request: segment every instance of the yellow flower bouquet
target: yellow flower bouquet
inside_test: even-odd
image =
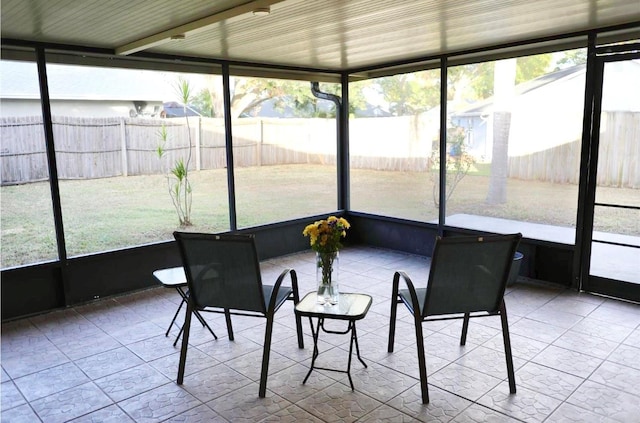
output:
[[[309,236],[311,248],[316,252],[317,275],[318,289],[318,302],[325,305],[332,305],[338,303],[338,251],[342,246],[340,239],[346,236],[346,230],[350,228],[349,222],[345,219],[331,216],[326,219],[314,222],[313,224],[307,225],[303,231],[303,236]]]
[[[303,231],[303,236],[309,236],[311,248],[315,251],[321,253],[326,253],[337,252],[342,246],[339,239],[346,236],[346,230],[350,228],[349,222],[341,217],[331,216],[326,219],[314,222],[313,224],[307,225]]]

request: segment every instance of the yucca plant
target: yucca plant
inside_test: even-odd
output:
[[[192,145],[189,121],[187,114],[187,106],[191,99],[191,88],[188,81],[180,77],[175,87],[178,95],[183,105],[185,118],[187,126],[188,141],[189,143],[187,159],[181,158],[177,159],[167,173],[167,184],[169,193],[173,204],[179,219],[179,223],[181,227],[191,226],[192,187],[189,180],[189,167],[192,155]],[[160,139],[160,143],[156,151],[160,160],[164,157],[166,153],[165,147],[169,138],[169,134],[165,125],[162,125],[158,133]]]

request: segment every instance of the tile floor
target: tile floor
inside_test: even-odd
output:
[[[179,348],[171,346],[179,328],[174,327],[168,338],[163,335],[180,299],[175,291],[161,287],[3,324],[1,343],[2,358],[1,422],[201,422],[312,421],[371,422],[375,421],[500,422],[640,422],[640,306],[520,280],[506,294],[518,392],[509,396],[498,317],[472,320],[466,347],[459,345],[460,321],[434,322],[424,324],[431,404],[420,404],[415,339],[411,319],[403,306],[400,311],[395,353],[386,353],[392,272],[403,268],[420,284],[426,280],[428,259],[386,250],[361,247],[341,251],[341,290],[370,293],[375,300],[366,318],[358,323],[360,348],[368,369],[354,359],[352,372],[356,391],[350,391],[346,374],[314,371],[305,386],[301,383],[309,367],[312,345],[308,321],[304,321],[305,349],[297,349],[292,308],[288,303],[277,314],[266,399],[257,398],[264,319],[234,316],[235,342],[229,342],[221,314],[205,315],[220,338],[216,341],[194,320],[183,386],[175,385]],[[297,270],[302,294],[314,288],[315,279],[314,256],[308,252],[266,261],[261,268],[269,283],[286,266]],[[320,334],[320,365],[346,366],[348,336]]]

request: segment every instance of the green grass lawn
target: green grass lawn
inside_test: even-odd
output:
[[[69,257],[171,239],[178,221],[167,191],[166,178],[160,174],[87,180],[60,181],[60,186],[66,244]],[[283,165],[236,169],[235,179],[237,195],[236,202],[238,226],[245,227],[331,212],[336,209],[336,166],[308,165]],[[480,167],[461,181],[447,204],[447,214],[468,213],[570,227],[575,226],[577,197],[577,186],[533,181],[508,180],[508,203],[490,206],[485,201],[489,181],[488,170]],[[45,182],[0,187],[2,268],[57,258],[49,185]],[[420,172],[398,172],[351,169],[351,210],[367,212],[422,221],[436,220],[439,212],[433,201],[432,183],[429,174]],[[229,229],[226,169],[191,172],[193,190],[192,231],[217,232]],[[596,214],[598,230],[640,236],[637,211],[614,210]],[[598,188],[599,201],[638,205],[638,189]]]

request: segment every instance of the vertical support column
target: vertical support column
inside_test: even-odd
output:
[[[572,266],[572,286],[581,290],[589,274],[591,250],[593,218],[595,195],[595,185],[590,183],[592,170],[591,166],[593,146],[592,138],[593,134],[594,116],[593,110],[596,91],[596,32],[591,32],[588,37],[586,73],[581,150],[578,202],[576,221],[576,231],[574,256]],[[594,168],[597,169],[597,158]],[[595,151],[597,157],[597,145]],[[598,129],[599,131],[599,122],[597,122]]]
[[[439,208],[438,231],[438,236],[443,236],[446,213],[446,153],[447,131],[447,95],[448,61],[446,56],[441,58],[440,68],[441,72],[440,81],[440,138],[439,147],[440,151],[439,158]]]
[[[55,148],[51,110],[46,67],[45,52],[44,47],[38,47],[36,50],[40,95],[45,135],[47,161],[49,174],[49,180],[53,211],[54,222],[58,255],[59,262],[64,295],[64,300],[66,305],[70,291],[67,267],[67,254],[62,214]]]
[[[230,230],[233,231],[237,230],[236,204],[235,197],[235,186],[234,171],[232,126],[230,84],[229,65],[225,63],[222,65],[224,114],[225,130],[226,161],[227,165],[228,193],[229,208]]]
[[[128,161],[127,152],[126,133],[126,129],[125,118],[120,118],[120,130],[121,152],[122,176],[128,176]]]
[[[349,74],[344,72],[341,76],[341,93],[342,97],[341,106],[338,111],[340,113],[340,117],[337,122],[338,127],[338,155],[337,159],[338,173],[338,210],[350,211],[350,173],[349,138]]]

